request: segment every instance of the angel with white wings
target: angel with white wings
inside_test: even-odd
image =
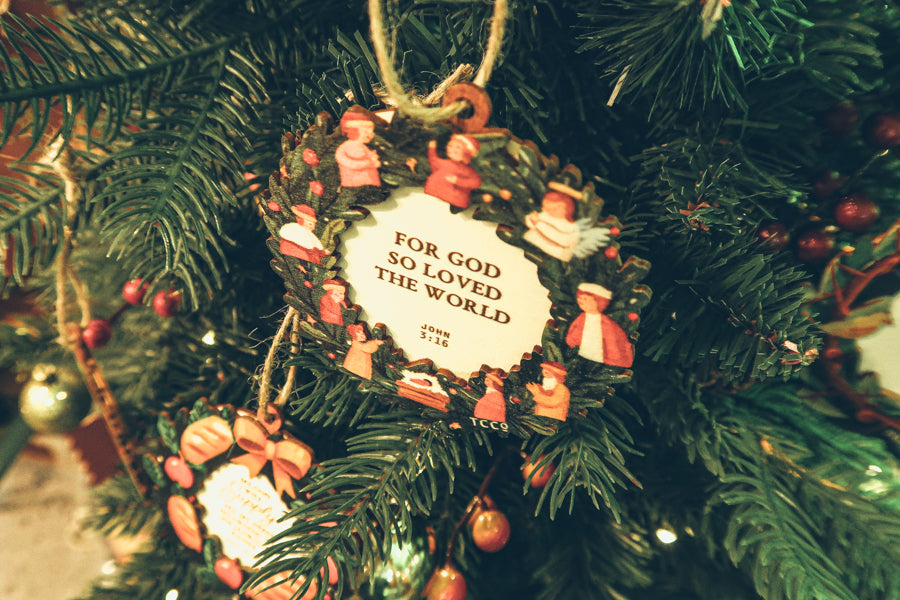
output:
[[[555,191],[549,191],[543,196],[541,211],[528,214],[525,218],[525,224],[528,230],[523,236],[524,240],[538,247],[550,256],[565,262],[570,261],[573,257],[584,258],[594,253],[600,248],[608,245],[610,240],[610,229],[605,227],[593,227],[591,218],[574,220],[575,205],[573,200],[566,194]]]

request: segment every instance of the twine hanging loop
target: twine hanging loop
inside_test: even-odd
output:
[[[461,100],[444,104],[439,107],[423,106],[414,100],[404,88],[399,75],[394,66],[388,46],[386,27],[384,22],[382,0],[369,0],[368,5],[372,40],[378,65],[390,102],[405,114],[428,123],[450,119],[467,107],[467,102]],[[507,0],[495,0],[489,36],[482,61],[473,80],[474,85],[482,87],[486,85],[498,61],[508,15]]]

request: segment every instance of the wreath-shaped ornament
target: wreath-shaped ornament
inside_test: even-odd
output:
[[[561,168],[555,157],[543,157],[532,144],[515,139],[506,130],[484,129],[466,134],[449,124],[426,126],[391,111],[380,116],[355,106],[343,115],[337,128],[325,113],[304,134],[285,134],[280,171],[273,174],[260,202],[269,231],[274,270],[286,281],[286,302],[302,315],[301,333],[319,346],[327,363],[359,378],[361,389],[421,404],[430,415],[451,421],[451,427],[468,426],[527,436],[534,432],[553,433],[556,424],[586,409],[602,406],[609,384],[629,380],[641,308],[650,300],[650,289],[639,284],[649,269],[648,261],[632,257],[622,263],[616,238],[622,227],[615,217],[602,215],[603,204],[575,167]]]
[[[179,411],[172,420],[166,413],[159,417],[157,427],[162,442],[171,454],[166,457],[145,456],[145,470],[157,486],[169,490],[165,511],[176,536],[184,546],[202,554],[206,566],[200,572],[210,579],[218,579],[231,589],[238,590],[255,571],[256,558],[268,540],[289,527],[291,522],[281,519],[298,505],[295,483],[304,478],[312,466],[313,452],[308,446],[282,429],[283,421],[278,409],[269,405],[268,420],[259,418],[252,412],[227,406],[211,407],[201,400],[189,411]],[[244,595],[253,600],[289,600],[302,587],[304,580],[296,580],[287,571],[247,586]],[[328,586],[338,583],[339,572],[336,563],[329,559]],[[319,589],[314,582],[301,598],[314,598]]]

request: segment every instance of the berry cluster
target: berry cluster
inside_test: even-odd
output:
[[[122,290],[122,295],[125,302],[113,315],[106,319],[95,318],[90,320],[82,331],[82,340],[87,348],[96,349],[105,346],[113,337],[113,324],[123,312],[132,306],[138,306],[143,304],[145,296],[149,287],[149,283],[140,278],[134,278],[125,283]],[[177,313],[181,303],[181,292],[173,289],[169,289],[155,293],[152,300],[152,309],[160,316],[166,318],[172,317]]]
[[[843,175],[838,171],[827,171],[816,178],[812,185],[810,197],[824,208],[822,214],[814,216],[809,224],[802,226],[794,237],[783,223],[775,221],[762,224],[757,231],[757,236],[769,251],[779,251],[790,247],[793,236],[794,251],[798,259],[807,263],[820,263],[832,255],[835,245],[835,233],[841,231],[858,234],[866,233],[878,220],[881,214],[878,204],[864,192],[855,189],[850,177]],[[861,127],[861,137],[867,147],[881,153],[900,148],[900,111],[879,111],[866,118]],[[859,128],[861,119],[860,110],[850,102],[842,102],[835,105],[824,114],[822,121],[827,135],[836,140],[842,140],[850,136]]]
[[[511,527],[508,519],[491,497],[483,493],[490,481],[490,473],[478,494],[470,504],[466,514],[465,521],[474,543],[480,550],[492,553],[500,551],[506,546],[511,534]],[[445,563],[431,577],[423,593],[424,600],[464,600],[467,596],[467,586],[464,576],[453,566],[450,557],[455,539],[451,539]],[[540,488],[547,485],[555,471],[555,466],[542,456],[534,458],[525,455],[525,461],[521,469],[523,478],[534,488]]]

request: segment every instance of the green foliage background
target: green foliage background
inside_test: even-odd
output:
[[[260,575],[286,569],[313,581],[329,555],[341,566],[340,595],[347,599],[390,549],[430,525],[441,549],[497,456],[504,455],[489,491],[514,524],[510,546],[494,556],[477,551],[464,534],[452,553],[473,598],[880,600],[900,597],[896,432],[860,422],[814,362],[828,313],[805,304],[824,267],[758,245],[757,226],[776,219],[796,236],[812,224],[831,225],[834,200],[812,194],[812,184],[823,170],[847,176],[840,193],[866,191],[882,208],[878,223],[864,236],[837,230],[837,242],[871,252],[872,238],[900,218],[898,153],[875,151],[856,130],[841,138],[824,126],[823,115],[840,100],[858,108],[861,124],[875,112],[900,110],[900,9],[894,0],[733,0],[716,22],[714,6],[683,0],[550,0],[512,3],[501,63],[486,88],[494,104],[492,123],[579,167],[623,225],[621,252],[650,260],[653,297],[642,318],[633,379],[585,419],[563,423],[556,435],[521,442],[447,428],[385,403],[305,350],[292,359],[302,374],[287,409],[290,430],[313,447],[322,466],[305,484],[309,502],[293,510],[290,530],[264,552],[275,560]],[[173,287],[185,293],[184,311],[164,321],[145,307],[130,310],[116,323],[114,342],[97,352],[137,446],[159,454],[155,415],[207,402],[254,407],[259,369],[283,307],[281,281],[269,268],[266,235],[251,188],[278,168],[282,133],[306,129],[321,110],[337,115],[354,103],[376,109],[383,104],[363,3],[260,0],[98,2],[59,11],[58,20],[3,14],[0,59],[0,144],[7,150],[20,137],[30,146],[0,180],[0,289],[5,295],[34,291],[47,308],[54,302],[54,268],[68,224],[76,236],[72,262],[91,293],[94,316],[110,315],[120,303],[120,285],[135,275],[152,280],[150,294]],[[91,525],[110,532],[152,527],[157,543],[136,556],[114,581],[98,581],[82,598],[156,600],[173,587],[189,600],[232,598],[200,556],[177,545],[159,513],[165,490],[152,491],[149,505],[117,478],[99,489]],[[488,36],[489,3],[400,1],[386,7],[396,63],[407,86],[426,94],[463,62],[478,65]],[[35,319],[31,329],[0,324],[0,367],[27,372],[37,362],[73,363],[56,344],[52,321]],[[518,453],[545,455],[558,467],[546,488],[532,489],[520,474]],[[869,398],[884,416],[899,416],[897,403],[874,387]],[[891,296],[900,288],[895,271],[876,283],[871,296]],[[853,342],[843,342],[848,380],[858,383]],[[662,526],[678,534],[678,542],[663,546],[653,533]]]

